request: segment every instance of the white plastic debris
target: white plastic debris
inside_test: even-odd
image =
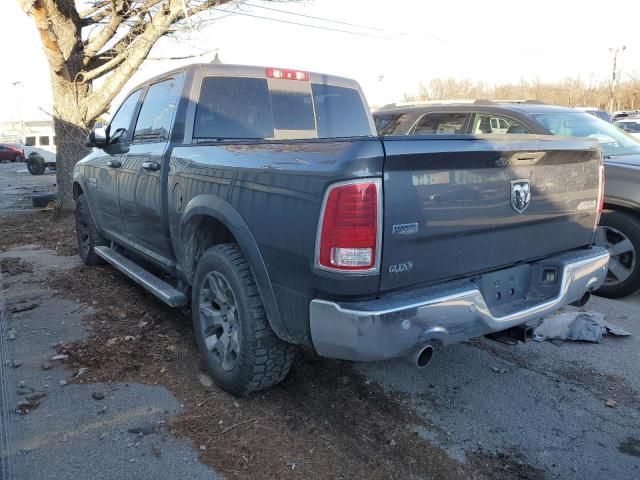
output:
[[[611,324],[604,319],[605,315],[599,312],[591,311],[582,312],[580,311],[568,311],[549,317],[545,318],[539,326],[534,329],[534,340],[539,341],[550,340],[573,341],[584,341],[597,343],[601,343],[603,335],[608,333],[617,336],[629,336],[631,334],[623,329]]]

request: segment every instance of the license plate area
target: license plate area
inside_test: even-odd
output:
[[[494,272],[487,273],[480,276],[475,282],[482,294],[488,307],[491,309],[508,305],[526,299],[531,287],[532,273],[533,269],[531,265],[525,264]]]
[[[562,278],[563,269],[561,264],[544,260],[530,264],[525,264],[497,271],[484,274],[473,280],[482,294],[486,304],[493,314],[500,316],[550,300],[559,294]]]

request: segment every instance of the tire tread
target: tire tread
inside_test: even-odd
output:
[[[276,385],[286,377],[293,363],[295,356],[295,346],[279,339],[270,327],[256,283],[247,260],[237,244],[226,243],[214,246],[207,250],[204,255],[217,254],[223,257],[230,263],[233,270],[244,291],[248,316],[241,327],[251,327],[253,335],[248,336],[253,340],[253,344],[244,344],[240,347],[253,353],[248,355],[241,355],[242,365],[239,365],[245,372],[241,380],[232,385],[222,385],[229,391],[237,395],[244,395]]]
[[[76,215],[82,215],[86,217],[84,219],[89,228],[89,234],[91,245],[89,253],[85,259],[82,255],[82,249],[80,243],[78,242],[79,253],[83,261],[86,265],[93,266],[104,264],[106,262],[94,252],[94,247],[99,246],[106,246],[108,243],[98,230],[89,209],[88,202],[84,194],[80,194],[76,201]]]

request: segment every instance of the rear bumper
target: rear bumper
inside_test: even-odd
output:
[[[420,346],[429,343],[447,345],[506,329],[539,319],[568,304],[578,301],[588,291],[596,290],[605,280],[609,255],[605,248],[594,247],[571,252],[530,264],[529,276],[533,277],[544,268],[555,268],[558,273],[557,284],[552,295],[544,297],[532,294],[513,304],[519,305],[506,311],[504,307],[490,309],[477,283],[470,280],[458,281],[410,292],[395,293],[371,301],[353,302],[334,302],[318,299],[312,300],[310,306],[310,322],[312,341],[317,352],[323,356],[348,360],[369,361],[388,359],[407,355]],[[536,278],[528,278],[529,282],[534,293]]]

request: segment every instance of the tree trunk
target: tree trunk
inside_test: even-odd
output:
[[[86,123],[85,117],[87,96],[91,89],[91,85],[69,81],[53,73],[52,78],[54,117],[54,124],[56,139],[56,171],[58,195],[58,208],[63,212],[68,212],[74,210],[73,189],[73,170],[76,163],[90,151],[85,145],[86,138],[91,126]]]

